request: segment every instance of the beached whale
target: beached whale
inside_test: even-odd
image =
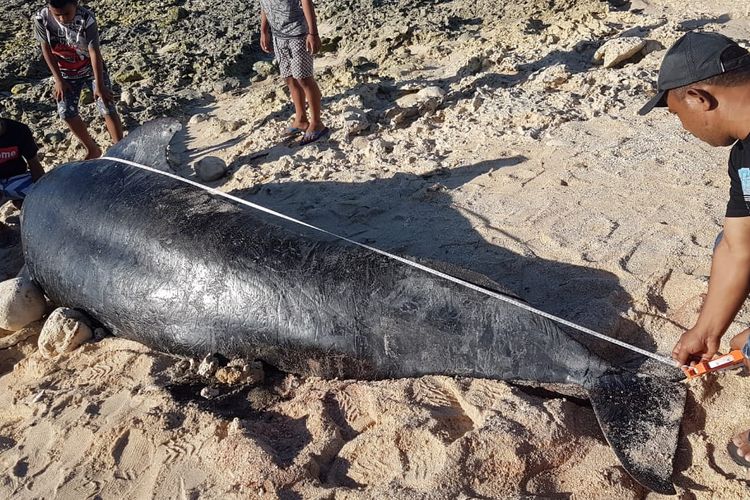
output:
[[[109,153],[128,157],[79,162],[58,166],[41,179],[25,201],[22,218],[24,254],[31,275],[54,303],[84,310],[116,334],[163,351],[196,357],[212,353],[263,360],[286,371],[329,377],[379,379],[438,374],[555,384],[576,384],[586,390],[604,434],[627,472],[641,484],[660,493],[675,493],[670,479],[687,389],[682,383],[617,367],[595,355],[551,321],[481,292],[503,293],[499,286],[486,277],[435,263],[440,271],[459,279],[453,281],[334,236],[231,201],[174,178],[140,168],[126,160],[146,163],[162,149],[172,123],[162,121],[147,126],[137,137],[154,139],[144,150],[125,143]]]

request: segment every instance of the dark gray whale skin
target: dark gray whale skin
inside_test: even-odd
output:
[[[29,272],[53,302],[85,311],[106,326],[114,335],[134,340],[161,351],[195,357],[212,353],[263,360],[287,371],[330,378],[385,379],[433,374],[578,385],[587,390],[604,434],[627,471],[643,486],[662,493],[675,493],[670,477],[686,393],[683,384],[618,368],[597,357],[552,322],[514,306],[374,252],[232,202],[173,179],[110,159],[64,164],[45,175],[24,202],[22,221],[24,253]],[[484,276],[437,264],[455,276],[495,291],[499,287]],[[660,443],[660,454],[642,453],[652,443]]]

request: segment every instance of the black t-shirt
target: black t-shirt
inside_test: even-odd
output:
[[[730,198],[727,206],[726,217],[745,217],[750,216],[750,135],[745,140],[737,142],[733,147],[730,154],[729,167],[729,175],[731,180],[730,191]]]
[[[37,155],[38,149],[31,132],[27,126],[19,122],[8,119],[0,119],[4,125],[4,130],[0,135],[0,178],[4,179],[25,173],[28,169],[27,161],[32,159]]]

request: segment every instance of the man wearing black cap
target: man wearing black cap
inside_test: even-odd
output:
[[[684,365],[692,361],[711,359],[718,351],[720,339],[728,328],[750,292],[750,53],[735,42],[721,34],[692,32],[679,39],[667,52],[662,62],[657,83],[658,94],[638,112],[643,116],[655,107],[666,107],[680,119],[684,128],[698,138],[713,146],[733,146],[730,154],[729,173],[731,184],[723,231],[714,250],[708,291],[696,324],[681,336],[673,351],[673,357]],[[732,450],[735,460],[750,467],[750,444],[747,431],[734,437]],[[750,358],[749,329],[731,340],[732,349],[743,349],[746,359]]]

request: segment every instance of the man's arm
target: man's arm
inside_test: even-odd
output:
[[[27,160],[28,167],[32,177],[32,180],[35,182],[44,175],[45,172],[36,154],[33,158]]]
[[[724,235],[714,253],[708,292],[698,319],[694,327],[684,333],[673,349],[673,357],[683,365],[696,358],[709,359],[718,351],[720,340],[744,302],[750,290],[750,217],[727,217],[724,224]]]
[[[308,26],[308,34],[306,38],[306,48],[312,55],[320,51],[321,43],[317,28],[317,24],[316,17],[312,0],[301,0],[302,9]]]

